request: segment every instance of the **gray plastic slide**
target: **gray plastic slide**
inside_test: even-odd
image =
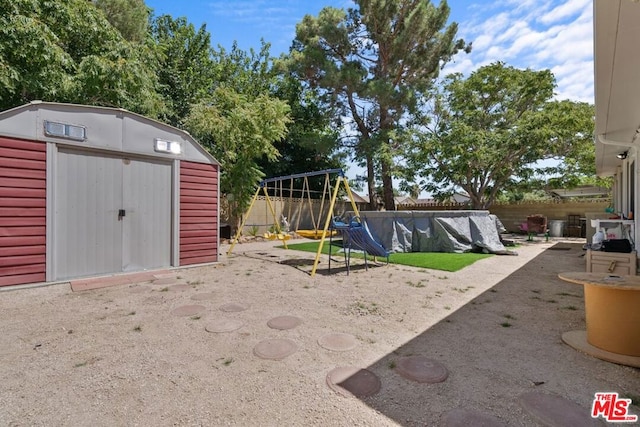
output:
[[[347,267],[347,274],[349,273],[350,267],[350,257],[352,249],[361,250],[367,255],[386,257],[388,263],[391,252],[386,250],[383,246],[374,239],[365,223],[361,223],[353,218],[350,223],[338,222],[334,221],[332,225],[333,229],[341,231],[343,239],[343,249],[345,249],[345,259]],[[367,259],[365,255],[365,268],[368,268]],[[329,270],[331,264],[329,259]]]
[[[383,246],[374,239],[365,223],[360,226],[351,228],[348,233],[349,244],[354,248],[362,250],[368,254],[376,256],[383,256],[388,258],[390,254]]]
[[[387,257],[391,254],[383,246],[374,239],[365,223],[353,223],[349,226],[344,228],[336,228],[343,231],[344,246],[352,249],[361,250],[370,255]]]

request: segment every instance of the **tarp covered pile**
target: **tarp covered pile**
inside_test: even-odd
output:
[[[487,211],[473,210],[459,211],[364,211],[360,212],[361,219],[366,222],[373,237],[386,248],[394,252],[466,252],[470,251],[502,254],[509,253],[501,242],[499,233],[505,229],[498,218]]]

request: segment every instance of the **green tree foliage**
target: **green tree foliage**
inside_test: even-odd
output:
[[[239,93],[254,97],[263,94],[269,94],[273,92],[274,85],[276,84],[276,77],[272,65],[272,60],[270,56],[270,44],[262,40],[260,49],[256,51],[252,48],[247,52],[240,49],[235,42],[229,51],[219,46],[218,50],[212,51],[213,59],[216,65],[215,76],[216,86],[228,87]]]
[[[593,159],[593,107],[589,104],[552,100],[555,80],[550,70],[537,71],[516,69],[499,62],[478,69],[465,79],[461,74],[454,74],[445,78],[443,85],[433,96],[431,121],[417,134],[409,149],[410,168],[428,179],[424,188],[441,198],[461,188],[469,194],[473,208],[486,209],[502,191],[529,189],[541,173],[564,172],[566,176],[588,175],[594,171],[588,161]],[[551,158],[565,158],[570,160],[559,168],[550,169],[541,166],[536,162]]]
[[[289,106],[284,102],[264,94],[253,97],[241,94],[228,87],[219,87],[214,92],[210,100],[194,106],[185,123],[186,127],[217,159],[221,165],[221,174],[220,183],[222,192],[230,196],[230,216],[238,221],[247,208],[258,182],[264,175],[257,165],[260,158],[265,157],[272,161],[276,160],[280,155],[273,143],[286,135],[287,130]]]
[[[392,176],[394,172],[395,158],[403,144],[402,125],[419,109],[419,101],[428,90],[443,64],[447,62],[461,49],[470,49],[462,40],[456,40],[457,23],[447,25],[450,9],[444,0],[437,6],[426,0],[356,0],[357,8],[345,10],[325,7],[316,18],[308,15],[296,26],[296,37],[292,46],[290,66],[295,73],[312,87],[322,89],[335,108],[336,122],[348,116],[349,121],[340,125],[352,131],[355,158],[366,161],[370,199],[374,200],[375,187],[374,178],[378,174],[382,181],[385,209],[394,209]]]
[[[93,3],[82,0],[0,0],[0,109],[10,108],[35,99],[63,102],[70,102],[121,107],[153,117],[160,107],[160,99],[155,90],[154,62],[149,49],[142,45],[134,45],[124,40],[120,34],[106,19],[103,13],[95,7]]]
[[[539,172],[545,174],[542,179],[531,181],[529,187],[542,189],[557,188],[570,188],[580,185],[595,185],[607,187],[611,186],[610,179],[596,178],[596,164],[594,139],[595,113],[594,106],[588,103],[563,100],[548,103],[542,115],[542,125],[553,126],[554,134],[550,137],[553,151],[546,157],[551,157],[561,162],[556,166],[542,168]]]
[[[54,99],[69,91],[72,81],[69,71],[73,65],[73,60],[67,52],[54,31],[39,18],[42,11],[38,0],[0,0],[0,70],[0,109],[7,109],[36,98]]]
[[[275,83],[274,96],[288,103],[291,109],[291,117],[292,121],[288,127],[288,132],[285,138],[275,143],[275,148],[283,155],[275,162],[270,162],[265,158],[260,162],[260,166],[267,177],[271,177],[343,167],[344,157],[337,150],[339,136],[336,131],[331,128],[331,121],[330,106],[326,106],[311,90],[305,89],[302,83],[291,75],[282,74]],[[323,191],[324,177],[308,177],[309,186],[312,191]]]
[[[216,70],[212,57],[210,35],[206,30],[206,26],[202,25],[198,30],[184,18],[175,19],[168,15],[163,15],[153,19],[151,27],[151,35],[156,45],[156,50],[158,57],[157,75],[159,80],[159,91],[163,98],[166,109],[161,116],[162,120],[174,126],[179,127],[190,112],[192,104],[196,104],[209,95],[213,84]]]
[[[282,100],[290,106],[290,120],[286,137],[273,142],[276,149],[281,155],[276,162],[270,156],[263,156],[258,162],[258,167],[268,177],[280,176],[341,166],[340,158],[333,155],[338,139],[337,135],[330,128],[331,117],[312,91],[305,89],[299,80],[289,74],[280,61],[274,61],[269,53],[270,45],[263,41],[259,50],[242,51],[235,43],[229,51],[222,48],[213,51],[213,60],[215,64],[215,86],[228,88],[250,97],[265,95]],[[312,190],[322,191],[323,187],[322,176],[318,180],[311,178],[309,184]]]
[[[102,10],[106,17],[113,27],[115,27],[126,40],[136,43],[141,43],[146,39],[148,32],[148,22],[150,10],[145,4],[144,0],[94,0],[95,5]]]

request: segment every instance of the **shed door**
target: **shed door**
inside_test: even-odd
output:
[[[172,193],[171,164],[152,161],[127,160],[122,161],[123,167],[123,201],[122,205],[125,215],[121,221],[123,232],[122,271],[137,271],[152,268],[170,266],[171,244],[171,197]]]
[[[56,173],[55,254],[56,278],[61,279],[130,271],[170,266],[171,242],[171,164],[144,160],[138,160],[72,150],[59,149]]]

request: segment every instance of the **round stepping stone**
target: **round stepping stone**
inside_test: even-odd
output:
[[[200,305],[185,305],[176,308],[170,312],[175,316],[183,317],[196,315],[204,311],[207,307]]]
[[[421,383],[436,383],[443,382],[448,376],[448,372],[445,366],[434,360],[421,356],[408,356],[400,359],[397,363],[396,370],[402,376],[407,379]]]
[[[327,384],[331,389],[344,396],[368,397],[378,393],[381,387],[381,381],[374,373],[368,370],[355,367],[337,367],[328,373],[326,379]]]
[[[183,291],[191,289],[191,286],[187,284],[175,284],[177,285],[173,285],[168,288],[169,291],[175,291],[173,292]]]
[[[160,285],[175,284],[177,280],[175,277],[164,277],[166,278],[161,278],[153,280],[153,284],[156,285]]]
[[[217,319],[209,322],[205,327],[205,331],[212,333],[220,333],[231,332],[241,328],[244,324],[242,321],[234,319]]]
[[[294,341],[286,339],[267,339],[262,341],[261,341],[254,347],[253,351],[256,356],[263,359],[280,360],[296,352],[298,347]]]
[[[221,311],[226,312],[240,312],[248,309],[248,305],[246,305],[238,303],[226,303],[219,307]]]
[[[192,300],[200,301],[205,300],[210,300],[215,298],[215,294],[213,293],[200,293],[192,296],[191,297]]]
[[[555,427],[568,426],[602,426],[599,420],[591,417],[590,408],[584,408],[577,404],[560,396],[556,395],[539,392],[527,392],[520,396],[519,399],[521,406],[534,417],[547,426]]]
[[[323,336],[318,339],[318,344],[322,347],[329,350],[336,351],[348,351],[353,349],[357,346],[357,342],[356,338],[352,335],[344,333],[331,333]]]
[[[444,417],[444,427],[464,427],[471,426],[494,427],[506,427],[506,425],[494,417],[474,410],[462,408],[456,408],[446,413]]]
[[[294,316],[289,316],[285,315],[285,316],[274,317],[267,322],[267,324],[270,328],[280,330],[287,330],[292,329],[298,326],[302,323],[302,319]]]

